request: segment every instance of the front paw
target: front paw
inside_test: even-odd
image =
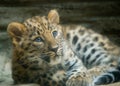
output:
[[[80,72],[78,73],[77,73],[73,75],[71,75],[71,77],[67,80],[66,85],[67,86],[95,86],[91,84],[93,83],[91,83],[92,81],[92,80],[88,74],[86,73],[88,72]]]

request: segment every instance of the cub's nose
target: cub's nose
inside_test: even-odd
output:
[[[49,47],[50,50],[54,52],[57,52],[58,48],[58,46],[54,47]]]

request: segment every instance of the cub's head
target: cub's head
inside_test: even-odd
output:
[[[43,65],[43,63],[48,64],[46,65],[53,64],[51,65],[57,64],[58,60],[59,60],[59,56],[57,54],[59,46],[58,45],[59,39],[63,36],[62,31],[62,29],[60,25],[59,24],[59,16],[56,10],[52,10],[48,13],[48,17],[44,16],[43,17],[37,16],[27,19],[24,23],[13,22],[8,25],[8,29],[7,30],[9,34],[12,39],[12,41],[14,48],[14,59],[18,60],[18,64],[19,62],[20,61],[23,65],[25,62],[31,65],[33,64],[31,63],[29,62],[35,61],[37,61],[32,63],[38,65],[39,63],[39,67]],[[21,62],[22,61],[24,62]]]

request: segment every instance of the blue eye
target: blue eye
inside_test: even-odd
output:
[[[43,40],[39,37],[38,37],[33,41],[40,42]]]
[[[56,37],[58,33],[57,31],[53,31],[53,33],[52,33],[54,37]]]

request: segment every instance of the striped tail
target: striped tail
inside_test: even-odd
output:
[[[108,71],[108,72],[103,74],[99,76],[94,80],[94,84],[99,85],[104,85],[112,83],[119,82],[120,80],[120,66],[119,66],[114,70]]]

